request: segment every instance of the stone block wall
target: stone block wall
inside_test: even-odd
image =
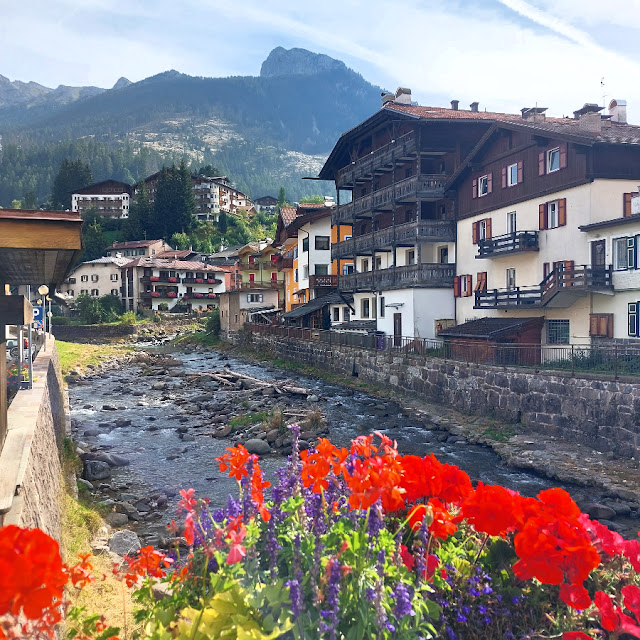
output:
[[[38,527],[57,539],[61,538],[61,517],[64,486],[60,454],[66,422],[63,381],[54,338],[47,345],[47,352],[40,352],[33,365],[34,384],[33,389],[20,391],[13,400],[8,413],[8,435],[0,455],[0,475],[3,479],[1,485],[0,504],[8,506],[4,513],[0,513],[0,524],[14,524],[28,528]]]
[[[60,340],[72,342],[99,342],[103,340],[110,340],[120,338],[127,338],[137,333],[138,329],[137,325],[57,325],[53,324],[53,333]]]
[[[587,445],[599,451],[610,451],[623,458],[640,457],[640,379],[589,375],[579,377],[560,372],[538,371],[474,364],[380,351],[368,351],[264,334],[252,334],[253,348],[266,350],[275,357],[322,368],[347,376],[357,374],[360,379],[386,386],[403,393],[416,394],[433,403],[452,406],[459,410],[473,414],[494,417],[501,421],[521,423],[532,431],[555,436]]]

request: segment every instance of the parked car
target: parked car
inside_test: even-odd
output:
[[[17,360],[19,357],[19,343],[17,338],[7,338],[6,343],[6,348],[7,360]],[[24,342],[24,349],[26,353],[28,353],[29,345],[29,341],[27,337],[23,338]],[[35,343],[32,347],[32,356],[35,357],[36,352]]]

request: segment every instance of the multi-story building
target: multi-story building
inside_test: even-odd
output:
[[[574,113],[574,118],[546,118],[543,108],[523,109],[521,117],[498,119],[448,185],[457,192],[458,214],[457,233],[456,320],[459,325],[482,317],[519,318],[542,318],[532,342],[546,344],[586,344],[593,338],[638,338],[638,300],[640,296],[640,277],[635,276],[640,264],[636,251],[640,229],[638,185],[640,181],[640,127],[627,124],[624,105],[612,100],[608,116],[601,116],[599,106],[588,103]]]
[[[334,259],[350,260],[354,266],[353,272],[339,275],[339,289],[354,295],[354,320],[374,320],[378,330],[396,336],[434,337],[437,328],[455,317],[453,287],[455,272],[455,197],[444,188],[447,182],[482,137],[492,126],[491,114],[480,112],[476,102],[469,111],[459,110],[455,100],[451,109],[423,107],[412,104],[410,89],[399,89],[396,93],[383,96],[383,108],[359,125],[341,136],[319,175],[322,179],[335,181],[337,191],[337,206],[332,217],[342,238],[341,228],[347,224],[353,231],[350,239],[337,242],[332,250]],[[346,191],[351,198],[343,198]]]
[[[72,195],[72,211],[82,215],[89,209],[93,209],[99,216],[124,219],[128,218],[131,196],[133,192],[133,187],[127,183],[110,179],[76,190]]]
[[[114,295],[120,297],[121,275],[121,267],[130,261],[130,258],[116,257],[104,257],[81,263],[72,270],[67,278],[59,287],[59,292],[65,297],[72,300],[83,294],[98,297],[105,295]]]
[[[234,283],[234,288],[243,289],[270,288],[278,291],[280,305],[284,305],[284,274],[276,269],[277,250],[271,245],[264,242],[251,242],[238,251],[238,277]]]
[[[278,200],[272,196],[265,196],[258,198],[254,201],[254,205],[258,213],[272,214],[276,213],[277,206]]]
[[[153,257],[162,252],[170,251],[171,247],[163,240],[141,240],[139,241],[130,241],[117,243],[115,242],[105,251],[106,257]]]
[[[242,290],[236,289],[225,292],[220,295],[220,314],[221,332],[225,334],[242,329],[245,323],[252,320],[254,314],[276,314],[279,309],[278,290],[269,288]]]
[[[138,258],[127,262],[122,266],[121,273],[122,286],[121,293],[125,308],[132,311],[145,310],[158,310],[160,305],[167,305],[169,310],[178,303],[184,303],[189,310],[204,310],[218,305],[218,296],[226,290],[228,279],[224,270],[217,267],[197,262],[148,258]]]

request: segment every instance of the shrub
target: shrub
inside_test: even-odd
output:
[[[165,312],[169,310],[169,306],[167,302],[162,302],[158,304],[158,311],[162,311]]]
[[[220,312],[219,308],[214,308],[208,316],[206,322],[205,328],[207,332],[215,336],[219,336],[221,326],[220,321]]]
[[[120,322],[124,325],[135,325],[137,320],[136,315],[133,311],[128,311],[122,315]]]
[[[71,319],[65,316],[52,316],[51,321],[52,325],[57,326],[66,326],[70,324],[71,324]]]

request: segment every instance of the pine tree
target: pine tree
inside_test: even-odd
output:
[[[70,210],[72,201],[72,193],[76,190],[89,185],[93,182],[92,172],[89,166],[84,164],[79,160],[72,162],[65,158],[61,164],[54,180],[51,195],[51,204],[53,209]]]
[[[174,232],[189,232],[194,228],[196,217],[196,206],[195,199],[192,187],[191,176],[183,159],[177,171],[176,179],[179,196],[177,202],[178,207],[175,218],[175,228]]]
[[[123,223],[122,231],[125,240],[141,240],[147,238],[151,239],[152,235],[148,235],[152,222],[153,210],[149,202],[148,194],[145,183],[143,180],[138,186],[136,190],[135,199],[130,206],[129,217]]]
[[[177,198],[176,185],[173,175],[175,172],[175,166],[170,169],[163,166],[158,178],[155,197],[153,215],[149,223],[147,231],[149,238],[168,239],[173,232],[170,222],[176,211],[176,204]]]

